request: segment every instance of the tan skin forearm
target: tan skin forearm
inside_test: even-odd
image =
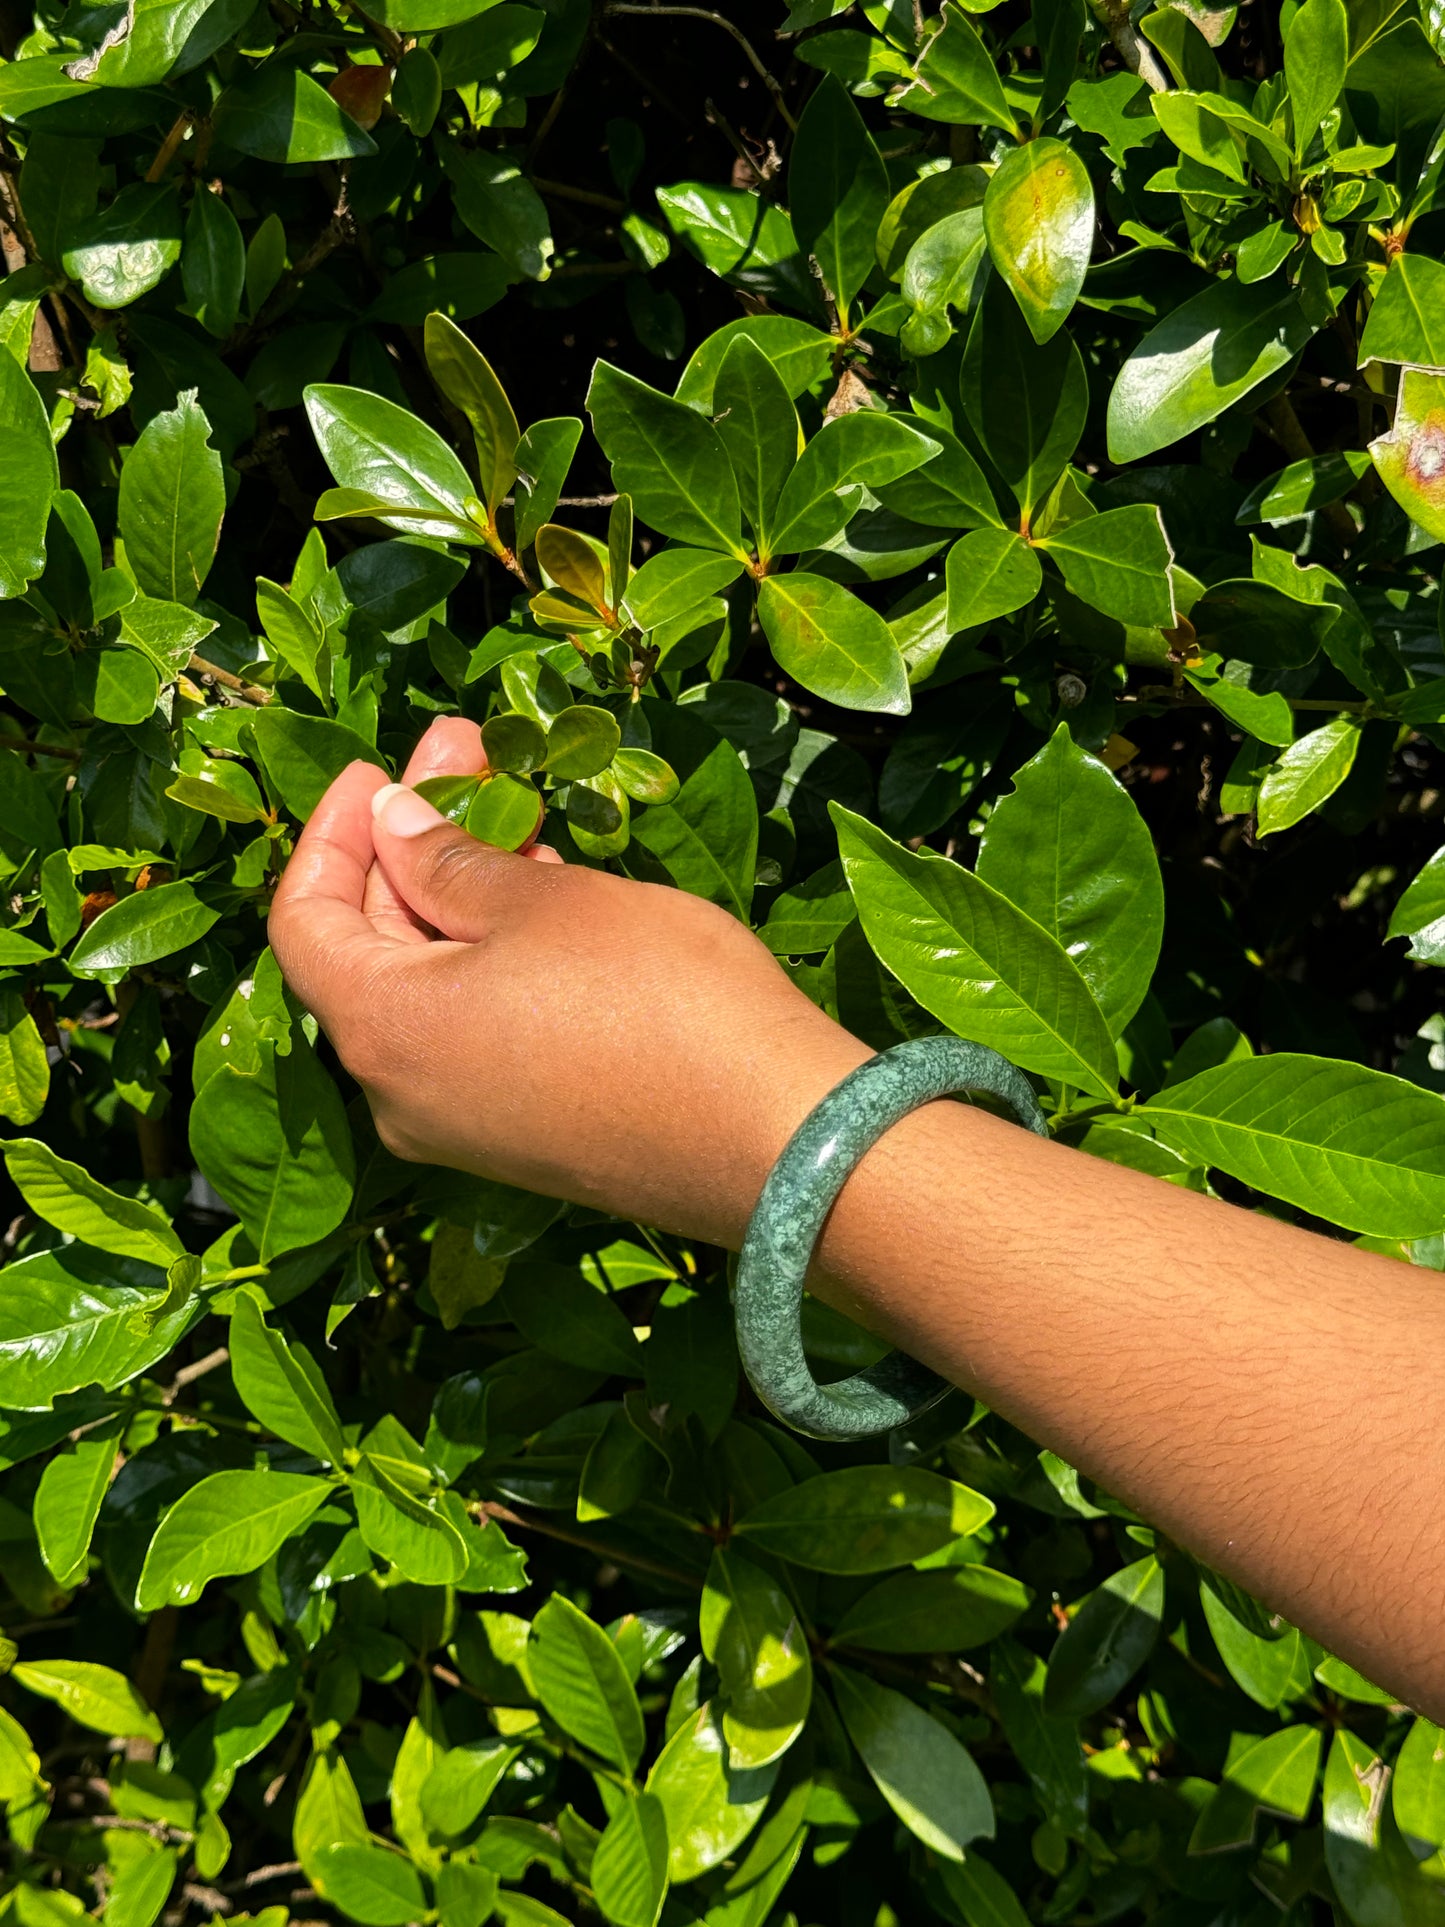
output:
[[[888,1131],[847,1183],[820,1243],[817,1291],[972,1392],[1188,1548],[1419,1710],[1445,1716],[1445,1671],[1437,1625],[1445,1581],[1445,1533],[1436,1521],[1437,1453],[1431,1442],[1433,1369],[1445,1315],[1436,1277],[1086,1156],[956,1102],[933,1104]],[[272,942],[290,980],[365,1090],[384,1141],[399,1155],[480,1173],[735,1249],[771,1166],[799,1121],[869,1052],[810,1003],[734,917],[679,892],[484,849],[420,804],[420,820],[401,824],[370,765],[353,765],[314,814],[272,909]],[[408,776],[479,765],[476,726],[447,718],[424,738]]]
[[[824,1234],[815,1291],[969,1391],[1414,1708],[1445,1716],[1445,1659],[1439,1629],[1445,1593],[1445,1531],[1437,1508],[1442,1455],[1431,1445],[1436,1362],[1445,1324],[1438,1277],[1045,1141],[962,1103],[935,1103],[892,1128],[846,1184]],[[832,1054],[811,1037],[788,1079],[799,1116],[868,1051],[840,1034]],[[1376,1583],[1381,1572],[1397,1576],[1388,1593]]]

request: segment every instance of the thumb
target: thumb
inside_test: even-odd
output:
[[[487,845],[446,820],[427,800],[405,785],[391,784],[377,791],[372,801],[374,847],[378,859],[393,887],[417,916],[443,936],[466,942],[478,941],[492,931],[509,903],[536,886],[540,867],[520,855]]]

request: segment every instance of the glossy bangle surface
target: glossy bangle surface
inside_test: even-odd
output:
[[[978,1091],[1003,1101],[1022,1125],[1042,1136],[1048,1131],[1036,1098],[1025,1076],[994,1050],[955,1037],[938,1036],[907,1041],[872,1058],[844,1078],[799,1126],[772,1169],[752,1215],[737,1267],[734,1310],[740,1356],[749,1381],[774,1415],[803,1434],[822,1439],[852,1439],[891,1430],[920,1415],[954,1389],[930,1369],[896,1351],[855,1375],[824,1386],[816,1381],[804,1352],[800,1328],[804,1283],[819,1233],[842,1187],[863,1156],[893,1124],[924,1104],[943,1097]]]

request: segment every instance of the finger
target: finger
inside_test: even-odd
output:
[[[434,776],[475,774],[486,766],[479,725],[462,716],[437,717],[418,741],[400,779],[409,787]],[[362,908],[382,933],[413,944],[429,941],[432,934],[409,909],[379,865],[372,865]]]
[[[313,813],[286,868],[269,913],[268,938],[290,987],[330,1032],[349,995],[381,955],[394,949],[394,943],[377,931],[362,909],[367,877],[374,861],[371,809],[373,796],[388,786],[385,772],[367,763],[353,762],[335,779]]]
[[[550,846],[535,842],[522,851],[526,857],[541,863],[556,865],[564,864],[565,860],[559,852]]]
[[[448,823],[427,801],[402,785],[393,785],[373,796],[373,835],[378,861],[403,900],[417,916],[443,936],[463,941],[479,941],[504,913],[508,902],[544,886],[540,863],[484,843]]]

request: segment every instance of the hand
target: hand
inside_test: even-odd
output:
[[[269,939],[286,976],[366,1093],[382,1140],[397,1156],[464,1169],[684,1233],[736,1246],[772,1160],[811,1105],[868,1052],[798,992],[763,946],[726,911],[679,891],[566,864],[544,846],[516,855],[481,844],[371,765],[355,763],[334,782],[307,825],[272,905]],[[470,774],[485,766],[477,725],[450,717],[433,723],[405,771],[407,785],[436,774]]]

